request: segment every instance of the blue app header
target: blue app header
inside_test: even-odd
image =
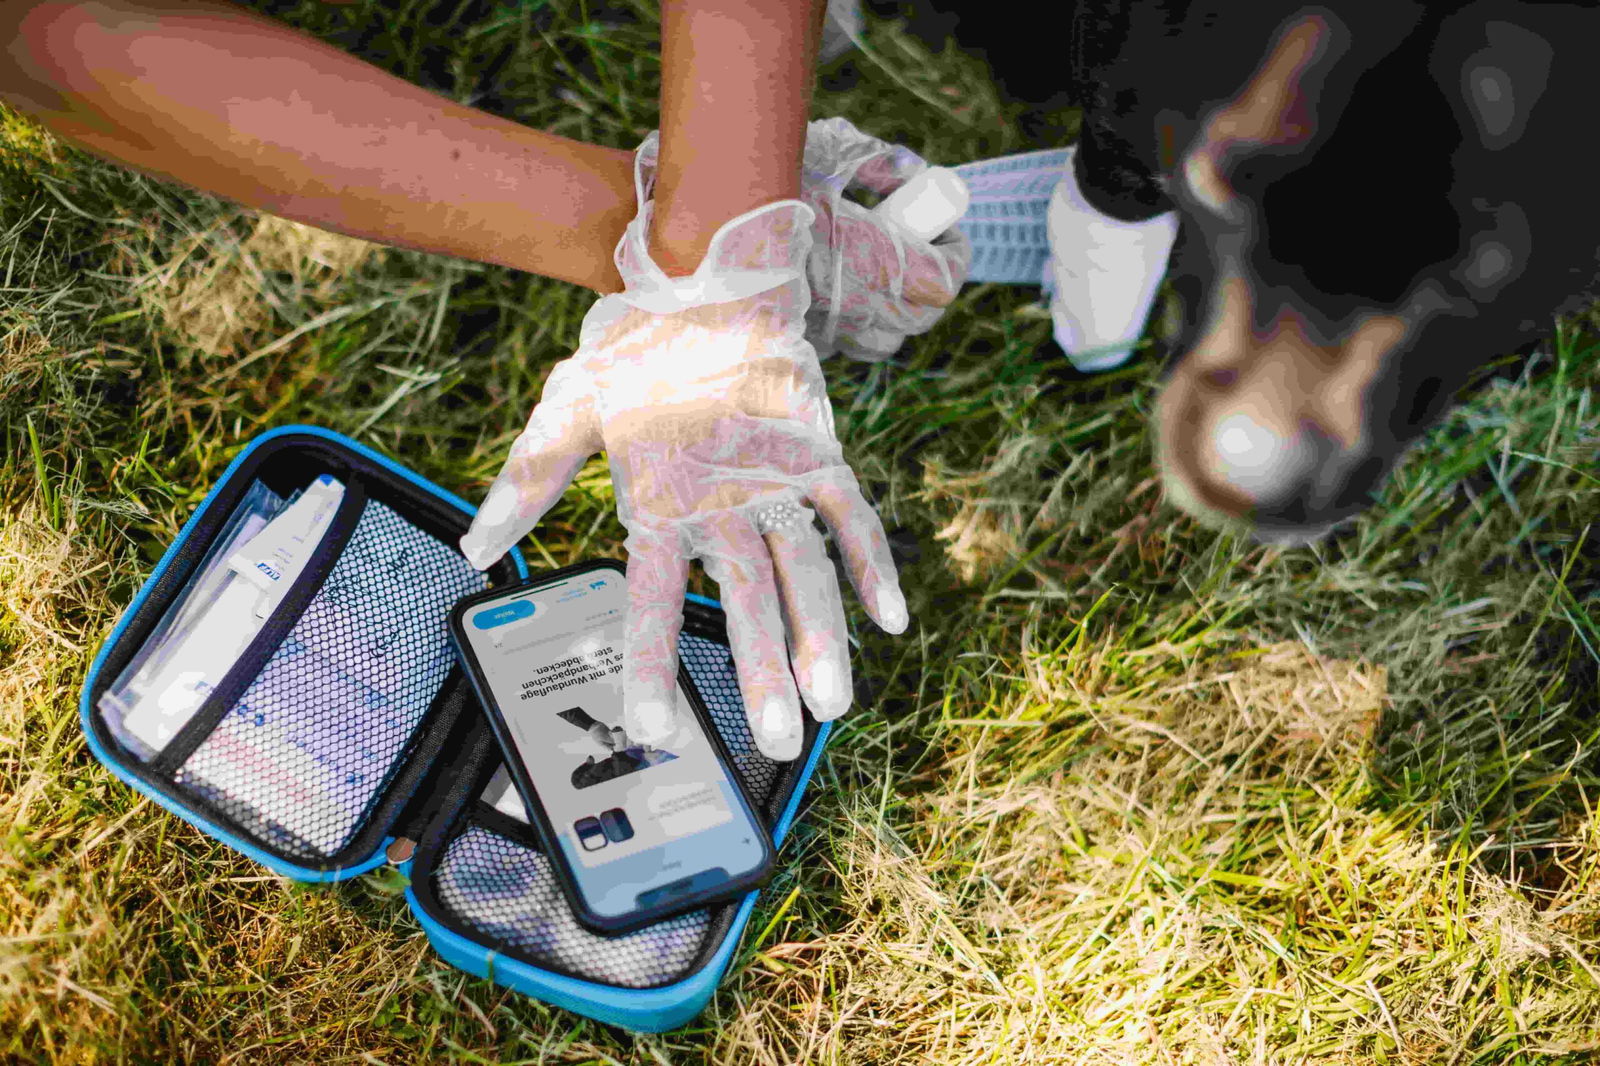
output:
[[[472,626],[478,630],[487,630],[532,617],[536,614],[537,608],[534,601],[526,599],[500,605],[480,611],[472,616]]]

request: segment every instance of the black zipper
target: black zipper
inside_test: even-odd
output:
[[[225,676],[192,717],[171,740],[148,764],[156,773],[173,774],[206,739],[253,682],[307,609],[349,542],[365,508],[366,495],[362,482],[353,478],[346,482],[344,495],[326,532],[303,570],[285,593],[284,598]]]
[[[469,684],[456,666],[446,681],[448,691],[438,717],[416,746],[407,770],[394,786],[395,794],[406,794],[406,801],[393,820],[393,835],[417,840],[436,807],[434,793],[442,778],[451,773],[456,760],[451,759],[436,767],[436,762],[447,749],[459,750],[465,746],[475,723],[471,722],[472,699]]]
[[[449,822],[472,791],[479,787],[483,769],[496,750],[487,723],[478,707],[470,686],[463,677],[456,696],[467,704],[467,711],[448,732],[441,730],[437,742],[430,736],[427,741],[437,744],[435,753],[453,743],[456,747],[454,757],[445,760],[420,784],[414,797],[396,820],[394,835],[417,841],[424,840],[444,814]]]

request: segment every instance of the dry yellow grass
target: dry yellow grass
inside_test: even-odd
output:
[[[1531,365],[1479,393],[1400,470],[1373,513],[1317,548],[1280,552],[1196,527],[1162,505],[1144,421],[1159,373],[1149,360],[1088,382],[1035,353],[1049,332],[1026,292],[970,287],[938,327],[886,367],[828,367],[841,434],[864,484],[908,554],[901,569],[916,625],[892,640],[853,617],[861,703],[845,719],[732,972],[706,1014],[675,1034],[635,1037],[454,971],[434,955],[387,874],[328,888],[286,883],[140,799],[92,759],[77,728],[77,692],[96,647],[186,516],[244,441],[269,425],[313,421],[356,435],[469,498],[481,493],[588,306],[584,294],[507,272],[370,247],[255,215],[91,161],[0,108],[0,260],[13,280],[0,296],[0,1061],[51,1063],[525,1063],[1155,1066],[1526,1066],[1600,1061],[1600,762],[1600,576],[1590,531],[1600,515],[1594,334],[1567,327]],[[283,3],[267,5],[341,41],[361,36],[396,71],[464,98],[480,93],[514,118],[576,137],[629,145],[654,124],[654,11],[522,4],[441,28],[422,5]],[[1027,148],[975,57],[929,50],[893,23],[874,22],[855,85],[823,86],[818,112],[843,114],[944,164]],[[528,549],[535,566],[621,551],[605,467],[592,462]]]
[[[347,274],[384,250],[374,244],[268,215],[232,211],[172,245],[158,223],[121,239],[116,260],[130,276],[130,291],[147,313],[156,315],[185,346],[219,361],[246,355],[262,340],[262,330],[275,319],[273,303],[282,301],[281,293],[294,293],[296,312],[323,308],[342,293]]]
[[[1084,697],[1071,672],[1041,667],[1006,721],[1043,725],[1054,701],[1083,699],[1095,725],[1078,742],[1086,755],[1030,784],[1018,783],[1015,769],[1031,743],[999,744],[1000,729],[971,730],[910,800],[906,830],[887,827],[871,802],[844,802],[831,831],[844,925],[823,939],[775,945],[758,956],[764,1028],[785,1031],[778,1054],[752,1030],[743,1049],[759,1061],[894,1063],[1254,1064],[1471,1061],[1485,1031],[1549,1031],[1545,1052],[1578,1054],[1598,1046],[1570,1036],[1600,1021],[1594,997],[1574,1003],[1558,970],[1593,981],[1600,942],[1560,932],[1566,906],[1538,907],[1455,849],[1359,801],[1372,735],[1386,693],[1383,667],[1319,657],[1296,642],[1201,661],[1143,691]],[[1597,913],[1592,880],[1568,903]],[[1579,839],[1595,832],[1591,819],[1575,829]]]

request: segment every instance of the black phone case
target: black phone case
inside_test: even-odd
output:
[[[607,570],[625,574],[627,569],[619,560],[597,559],[536,575],[523,582],[494,588],[462,598],[453,608],[450,618],[450,634],[459,660],[493,729],[504,762],[535,828],[546,855],[550,857],[572,912],[585,927],[609,936],[626,933],[701,906],[730,899],[763,885],[770,875],[774,855],[770,839],[761,832],[763,859],[757,870],[725,882],[715,890],[689,894],[616,920],[590,910],[578,889],[577,879],[563,851],[557,846],[556,832],[517,753],[517,749],[502,712],[480,669],[464,628],[465,614],[478,605],[521,589],[532,590],[578,574]],[[715,726],[688,668],[680,661],[678,673],[696,719],[733,784],[747,817],[758,830],[762,825],[719,730]]]

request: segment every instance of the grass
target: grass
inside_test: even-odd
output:
[[[635,1037],[507,992],[442,964],[385,875],[311,888],[279,880],[137,797],[90,757],[76,723],[76,693],[95,649],[181,523],[244,440],[273,425],[314,421],[359,437],[469,498],[487,485],[551,364],[571,349],[588,298],[571,288],[503,270],[373,247],[266,218],[96,162],[0,110],[0,1060],[28,1062],[1097,1063],[1580,1063],[1600,1058],[1600,819],[1596,819],[1596,551],[1597,331],[1589,318],[1567,321],[1529,362],[1508,362],[1410,457],[1370,514],[1317,547],[1283,552],[1201,528],[1162,503],[1147,430],[1158,370],[1151,359],[1090,380],[1036,351],[1048,334],[1026,291],[973,285],[935,330],[884,367],[829,366],[840,435],[906,556],[902,577],[917,622],[902,639],[877,634],[852,607],[861,702],[843,723],[729,977],[702,1018],[667,1036]],[[444,93],[574,136],[630,146],[655,123],[654,21],[646,8],[404,2],[387,5],[258,4]],[[829,68],[816,104],[946,164],[1028,147],[978,61],[878,20],[862,53]],[[594,462],[538,532],[529,557],[552,565],[621,549],[604,465]]]

